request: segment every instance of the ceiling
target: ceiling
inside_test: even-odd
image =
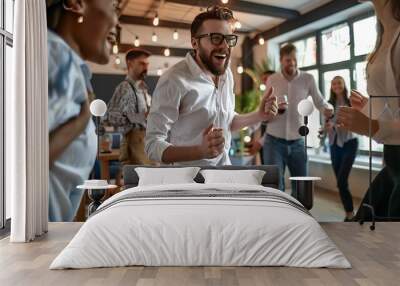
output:
[[[164,0],[122,0],[122,7],[123,5],[122,15],[153,19],[157,12],[160,20],[183,23],[190,25],[196,15],[205,10],[203,7],[174,3],[176,1]],[[143,44],[148,45],[155,45],[175,47],[190,47],[190,34],[188,30],[177,29],[182,35],[178,41],[171,40],[174,27],[163,28],[161,27],[146,26],[135,24],[129,24],[122,22],[123,33],[125,32],[122,38],[131,42],[133,37],[138,36]],[[278,25],[286,20],[285,18],[274,17],[242,12],[238,12],[234,10],[234,16],[242,25],[241,31],[251,33],[255,33],[266,30]],[[277,7],[295,10],[303,14],[309,11],[325,4],[332,0],[247,0],[240,2],[247,3],[253,3],[261,5],[271,5]],[[194,2],[204,6],[213,1],[205,1],[197,0],[189,2]],[[157,43],[151,41],[152,32],[155,32],[159,39]],[[229,7],[229,2],[226,7]]]
[[[121,0],[122,16],[121,21],[121,43],[132,45],[136,37],[139,37],[141,45],[175,48],[191,48],[189,27],[195,16],[205,9],[210,3],[221,3],[217,0]],[[268,12],[271,6],[281,8],[290,9],[289,12],[297,13],[296,17],[308,12],[333,0],[230,0],[226,6],[230,8],[238,2],[243,5],[238,11],[232,8],[235,18],[243,25],[240,29],[238,46],[233,51],[232,56],[236,58],[241,58],[241,52],[240,46],[246,35],[252,36],[258,33],[272,28],[287,20],[289,16],[285,18],[279,17],[273,13],[268,15],[259,11],[260,10]],[[168,59],[163,56],[152,56],[150,63],[150,69],[153,73],[166,63],[170,66],[180,58]],[[160,20],[160,24],[157,28],[152,25],[152,20],[155,16],[157,12]],[[179,34],[179,40],[174,40],[172,36],[176,29]],[[157,42],[152,41],[152,36],[154,32],[157,36]],[[250,14],[247,7],[253,7]],[[127,22],[126,18],[133,19]],[[256,8],[267,8],[265,10]],[[124,66],[123,62],[119,66]],[[112,64],[114,68],[117,66]]]

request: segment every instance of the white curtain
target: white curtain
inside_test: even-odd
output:
[[[11,189],[11,242],[27,242],[47,232],[48,227],[48,148],[47,105],[48,96],[47,63],[47,40],[46,1],[40,0],[17,0],[15,4],[15,26],[13,55],[14,57],[14,66],[12,88],[13,92],[10,98],[6,98],[6,187]]]

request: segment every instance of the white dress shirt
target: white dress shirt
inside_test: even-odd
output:
[[[400,70],[399,66],[400,58],[400,27],[399,27],[393,39],[388,52],[383,53],[381,49],[372,63],[369,64],[367,70],[367,88],[369,96],[396,96],[400,97]],[[379,121],[379,128],[378,132],[372,138],[379,143],[390,145],[400,145],[400,98],[374,98],[371,103],[372,107],[371,118]],[[369,117],[369,102],[363,109],[363,113]]]
[[[301,137],[298,131],[300,126],[303,125],[303,118],[298,112],[297,107],[300,101],[311,95],[315,106],[321,111],[326,107],[332,106],[324,100],[318,88],[312,75],[302,71],[298,71],[296,76],[290,81],[287,80],[281,72],[273,74],[268,78],[266,91],[272,86],[274,89],[274,95],[278,96],[287,95],[288,101],[288,107],[284,114],[278,114],[275,118],[268,122],[266,133],[275,137],[287,140],[293,140],[300,139]]]
[[[235,115],[234,111],[235,105],[233,89],[233,76],[229,67],[224,74],[219,77],[218,89],[215,85],[211,77],[204,72],[198,65],[192,55],[188,53],[185,59],[172,67],[160,78],[153,95],[151,108],[148,116],[145,145],[146,153],[151,160],[161,162],[164,150],[170,146],[192,146],[201,144],[204,130],[212,124],[217,128],[222,128],[224,132],[225,142],[224,152],[215,158],[195,161],[176,163],[180,165],[230,165],[229,153],[231,138],[230,126]]]

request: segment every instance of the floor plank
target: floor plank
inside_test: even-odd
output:
[[[366,224],[361,226],[355,223],[320,223],[331,238],[345,254],[354,267],[348,270],[336,269],[312,269],[281,267],[129,267],[75,270],[56,270],[50,271],[48,267],[57,254],[62,250],[81,226],[81,223],[50,223],[49,233],[29,244],[10,244],[7,239],[0,240],[0,286],[34,285],[124,285],[147,286],[172,286],[191,285],[195,286],[224,285],[230,286],[303,285],[307,286],[322,285],[368,285],[384,286],[399,285],[398,276],[400,269],[400,223],[378,223],[375,231],[371,232]]]

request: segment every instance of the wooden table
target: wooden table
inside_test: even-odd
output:
[[[166,285],[170,286],[197,285],[261,286],[274,285],[302,286],[317,285],[357,285],[396,286],[400,285],[398,274],[400,270],[400,223],[377,223],[376,231],[370,231],[367,223],[361,226],[356,223],[321,223],[322,227],[345,255],[352,265],[353,269],[318,269],[279,267],[129,267],[90,269],[78,270],[49,270],[48,267],[53,260],[67,244],[82,225],[81,223],[49,223],[49,233],[31,243],[24,244],[19,243],[10,244],[7,238],[0,240],[0,285],[4,286],[31,285],[71,286],[76,285]]]
[[[101,179],[108,180],[110,180],[109,163],[110,161],[119,160],[120,152],[120,150],[118,149],[112,149],[111,152],[107,153],[100,153],[99,156],[100,170],[101,174],[100,175]]]

